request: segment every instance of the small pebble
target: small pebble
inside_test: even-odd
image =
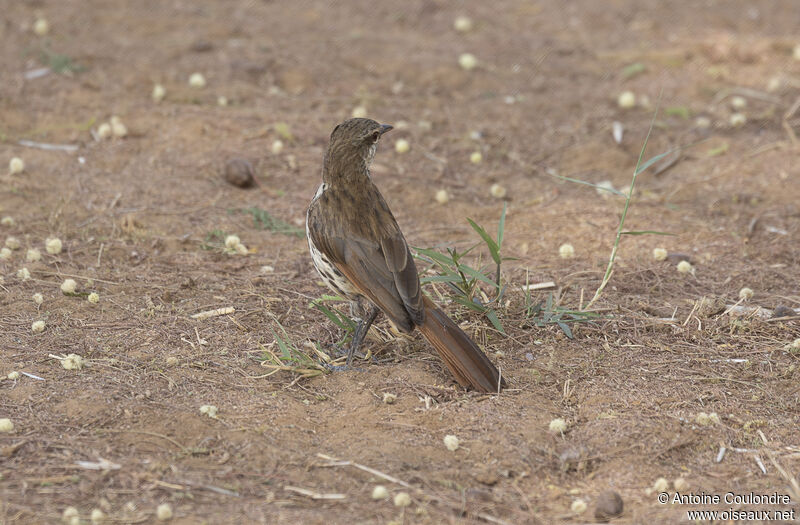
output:
[[[449,200],[449,196],[447,191],[443,189],[436,191],[435,198],[435,200],[440,204],[446,204]]]
[[[252,187],[255,181],[253,166],[247,159],[241,158],[234,158],[227,161],[224,168],[223,177],[228,183],[241,188],[247,188]]]
[[[623,500],[619,494],[611,490],[608,490],[603,492],[598,496],[595,511],[595,518],[601,522],[606,522],[613,518],[621,516],[623,512],[624,508]]]
[[[473,152],[470,156],[470,162],[474,164],[479,164],[481,163],[483,158],[481,152],[475,151],[477,152]]]
[[[13,423],[10,419],[6,418],[0,418],[0,433],[8,433],[13,432],[14,428],[14,424]]]

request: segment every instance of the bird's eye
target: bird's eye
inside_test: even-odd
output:
[[[371,134],[371,139],[373,143],[377,142],[380,136],[380,132],[378,131],[376,131]]]

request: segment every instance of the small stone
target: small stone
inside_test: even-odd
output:
[[[13,423],[10,419],[6,418],[0,418],[0,433],[8,433],[13,432],[14,428],[14,424]]]
[[[247,188],[252,187],[255,181],[253,165],[247,159],[241,158],[233,158],[226,162],[223,175],[224,179],[229,183],[240,188]]]
[[[276,140],[272,142],[271,149],[272,154],[276,155],[280,154],[283,150],[284,146],[284,143],[279,139]]]
[[[478,151],[474,152],[470,155],[470,162],[474,164],[479,164],[481,163],[483,158],[481,152]]]
[[[624,508],[623,500],[619,494],[612,490],[608,490],[603,492],[598,496],[595,511],[595,518],[601,522],[606,522],[613,518],[621,516],[623,512]]]
[[[575,257],[575,252],[574,247],[570,244],[566,243],[559,246],[559,256],[564,259],[571,258]]]
[[[447,191],[443,189],[436,191],[435,198],[435,200],[440,204],[446,204],[449,200],[449,196]]]
[[[409,142],[405,139],[398,139],[395,143],[395,151],[398,153],[405,153],[409,151],[410,150],[410,146]]]

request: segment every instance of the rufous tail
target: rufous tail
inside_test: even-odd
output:
[[[463,386],[487,393],[496,392],[505,385],[498,370],[470,337],[462,330],[441,310],[428,298],[424,296],[425,322],[417,327],[437,351],[456,380]]]

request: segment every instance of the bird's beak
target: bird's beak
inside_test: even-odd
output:
[[[386,124],[382,124],[380,127],[380,134],[382,135],[387,132],[393,129],[393,126]]]

